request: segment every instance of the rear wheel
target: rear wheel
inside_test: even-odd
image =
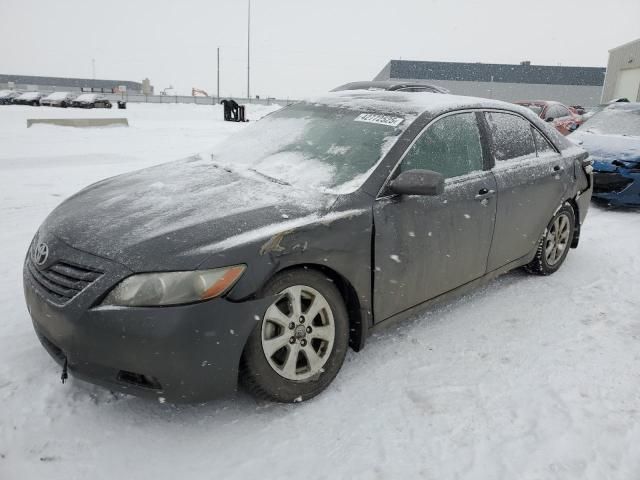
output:
[[[335,377],[342,366],[348,345],[348,316],[342,297],[332,281],[322,274],[311,270],[291,270],[274,277],[264,289],[264,296],[275,296],[274,301],[266,310],[262,318],[250,336],[243,355],[241,381],[253,395],[270,400],[285,402],[303,401],[313,397],[325,389]]]
[[[530,273],[541,275],[549,275],[557,271],[565,260],[571,245],[573,239],[575,224],[575,214],[573,208],[566,203],[554,216],[549,223],[543,234],[534,258],[525,268]]]

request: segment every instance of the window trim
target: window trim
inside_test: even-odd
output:
[[[531,121],[523,115],[514,111],[490,108],[482,110],[482,115],[487,138],[489,146],[492,163],[491,169],[495,168],[496,165],[503,162],[509,162],[518,158],[523,158],[519,157],[512,159],[498,161],[495,156],[494,151],[494,141],[486,118],[485,113],[499,113],[510,114],[520,118],[527,122],[530,126],[540,133],[545,140],[549,143],[557,154],[560,154],[560,151],[553,141],[537,126]],[[539,158],[537,146],[532,132],[531,133],[535,151],[535,158]]]
[[[475,114],[477,124],[479,132],[483,159],[483,168],[482,172],[488,172],[492,168],[489,164],[489,159],[491,155],[485,138],[483,125],[481,123],[479,116],[483,116],[483,108],[468,108],[465,109],[450,111],[437,116],[429,121],[418,133],[404,151],[392,169],[380,188],[376,196],[376,200],[389,198],[397,195],[390,193],[385,193],[389,184],[396,176],[397,171],[399,167],[404,160],[408,153],[422,136],[428,128],[438,121],[449,116],[460,114],[473,113]],[[466,176],[477,175],[478,171],[468,172],[470,173],[450,178],[453,179],[465,179]]]

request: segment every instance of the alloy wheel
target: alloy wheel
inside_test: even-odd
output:
[[[335,324],[332,309],[323,295],[311,287],[300,285],[294,285],[281,292],[278,298],[266,311],[262,321],[261,342],[264,354],[269,364],[277,374],[289,380],[302,381],[312,378],[323,372],[323,368],[331,354],[335,338]]]
[[[562,213],[556,217],[546,235],[544,245],[545,261],[550,266],[554,266],[562,257],[568,246],[571,229],[570,226],[570,219],[566,214]]]

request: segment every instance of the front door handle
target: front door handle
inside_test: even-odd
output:
[[[495,195],[495,191],[485,188],[481,188],[475,198],[476,199],[481,200],[492,196]]]
[[[554,172],[558,172],[562,170],[564,170],[562,169],[564,168],[559,165],[555,165],[553,168]]]

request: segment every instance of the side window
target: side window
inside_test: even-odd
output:
[[[410,149],[400,165],[400,172],[415,169],[423,169],[435,171],[449,178],[464,175],[471,172],[483,170],[483,156],[479,129],[475,113],[464,113],[447,116],[437,121],[426,130]]]
[[[486,117],[491,134],[493,146],[494,155],[497,162],[520,158],[536,156],[536,150],[530,124],[527,120],[515,115],[506,113],[487,112]]]
[[[553,154],[557,153],[553,147],[543,135],[536,129],[532,127],[533,135],[538,156],[544,156]]]

